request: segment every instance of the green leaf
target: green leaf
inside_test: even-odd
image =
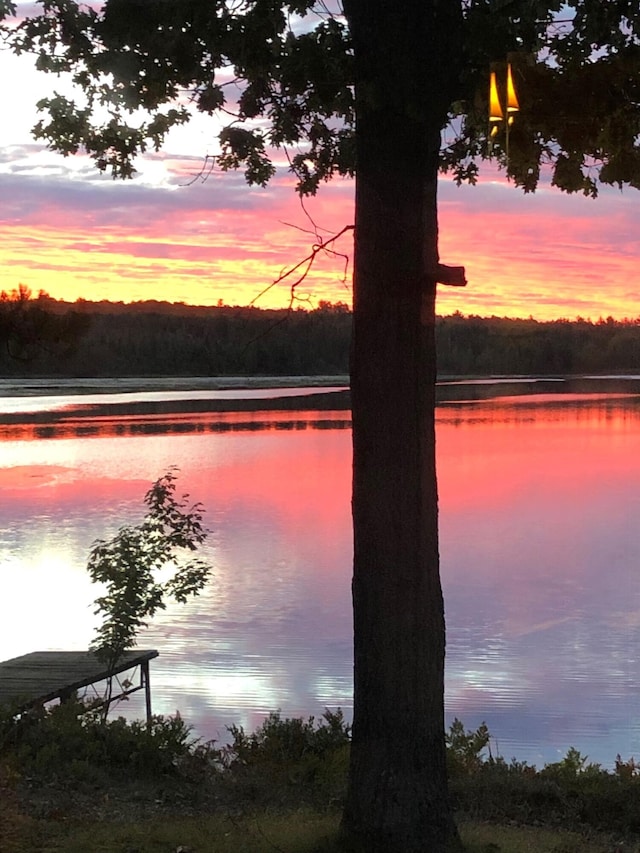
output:
[[[171,469],[151,486],[144,499],[148,511],[140,525],[122,527],[111,540],[96,540],[89,556],[87,567],[91,580],[106,586],[106,592],[95,600],[96,613],[104,618],[90,646],[98,655],[112,666],[125,650],[135,644],[138,632],[158,610],[165,609],[167,597],[183,602],[200,592],[208,580],[211,566],[201,560],[183,560],[183,551],[192,552],[204,542],[207,533],[202,526],[202,508],[200,504],[189,506],[184,495],[180,502],[175,497],[175,470]],[[175,567],[173,574],[164,582],[157,581],[157,574],[171,566]]]
[[[16,7],[15,3],[10,0],[0,0],[0,21],[7,17],[16,15]]]

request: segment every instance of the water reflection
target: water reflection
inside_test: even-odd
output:
[[[610,763],[616,752],[637,753],[640,746],[636,702],[640,613],[640,585],[636,571],[640,550],[636,519],[640,508],[639,479],[640,408],[636,397],[592,400],[587,404],[571,400],[564,408],[551,401],[531,410],[526,419],[517,415],[530,404],[509,403],[511,414],[497,422],[491,418],[458,422],[454,430],[440,429],[443,569],[449,618],[449,708],[458,707],[464,720],[487,719],[505,754],[525,754],[538,761],[555,757],[545,741],[561,752],[573,743],[596,760]],[[503,401],[497,401],[504,416]]]
[[[0,424],[0,441],[28,441],[44,439],[97,438],[144,435],[151,436],[239,431],[250,432],[261,432],[266,430],[351,429],[351,420],[342,412],[329,412],[321,413],[297,413],[295,418],[267,412],[246,413],[243,420],[241,412],[236,415],[211,413],[202,415],[194,414],[159,416],[149,415],[143,416],[125,415],[101,419],[87,418],[70,418],[61,423],[43,425],[37,424]]]
[[[163,435],[181,433],[219,432],[232,430],[259,431],[271,429],[341,428],[350,426],[348,390],[326,386],[322,389],[271,388],[267,389],[192,391],[173,391],[162,398],[160,392],[137,391],[128,395],[107,393],[81,397],[60,396],[53,398],[45,396],[0,398],[0,441],[13,440],[23,441],[72,437],[85,438],[130,435]]]
[[[234,722],[253,727],[274,707],[288,714],[319,714],[325,706],[351,707],[350,524],[350,439],[348,411],[180,412],[158,418],[120,413],[112,419],[82,419],[91,441],[67,422],[4,425],[27,432],[3,436],[0,446],[0,569],[3,594],[0,598],[0,659],[43,648],[85,648],[93,632],[92,590],[83,567],[92,541],[139,517],[147,484],[174,462],[182,467],[180,485],[205,504],[212,533],[206,553],[215,566],[214,580],[198,600],[164,611],[141,639],[141,645],[161,650],[151,672],[155,710],[169,714],[179,708],[205,737],[224,736],[224,725]],[[640,754],[636,690],[639,678],[640,600],[638,516],[640,508],[640,406],[636,394],[557,398],[543,395],[444,403],[438,410],[442,569],[448,622],[447,712],[472,726],[486,719],[502,754],[540,763],[575,745],[593,759],[610,765],[616,754]],[[135,695],[129,704],[132,713],[143,714]],[[50,427],[55,441],[34,432]]]

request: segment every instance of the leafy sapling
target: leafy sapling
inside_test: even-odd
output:
[[[200,592],[206,584],[211,568],[205,561],[191,556],[205,541],[207,532],[203,525],[204,509],[200,503],[190,505],[186,494],[179,499],[175,495],[176,468],[171,468],[151,486],[144,499],[148,510],[142,522],[135,526],[124,525],[110,541],[96,540],[89,556],[87,568],[93,582],[103,584],[106,592],[95,600],[95,613],[102,616],[102,624],[98,627],[90,648],[111,671],[125,650],[135,645],[138,632],[158,610],[165,610],[167,598],[183,603]],[[105,720],[112,695],[112,679],[109,679],[103,705]]]

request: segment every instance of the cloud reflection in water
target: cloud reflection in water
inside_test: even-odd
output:
[[[204,737],[225,738],[225,726],[233,722],[252,728],[274,708],[288,715],[321,714],[325,706],[351,707],[351,624],[350,437],[348,413],[343,410],[283,412],[201,412],[162,414],[168,430],[148,433],[129,429],[126,414],[93,422],[90,438],[79,436],[68,423],[56,438],[38,438],[30,424],[6,426],[27,432],[5,436],[0,445],[1,514],[0,567],[2,581],[0,657],[7,658],[40,648],[84,648],[92,635],[91,590],[83,566],[93,539],[112,535],[120,524],[138,519],[148,483],[174,462],[182,468],[178,485],[205,504],[212,533],[206,552],[215,567],[213,581],[196,601],[161,612],[139,643],[161,651],[150,670],[155,711],[166,714],[179,710]],[[639,682],[640,600],[638,513],[640,410],[637,396],[598,397],[591,399],[478,400],[441,406],[438,423],[442,569],[448,624],[447,710],[471,727],[486,719],[502,754],[539,763],[554,759],[572,744],[604,764],[640,751],[636,690]],[[135,695],[127,708],[140,715]]]

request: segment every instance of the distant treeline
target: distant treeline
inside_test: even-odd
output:
[[[43,294],[28,303],[35,311],[66,317],[70,338],[54,344],[34,342],[20,354],[4,343],[0,353],[0,373],[6,377],[33,376],[87,377],[92,376],[340,375],[348,372],[352,313],[344,303],[320,302],[316,310],[269,310],[247,307],[200,307],[157,302],[121,303],[59,302]],[[611,319],[540,322],[532,319],[484,318],[457,314],[437,319],[439,375],[534,374],[561,374],[616,371],[640,371],[640,319],[619,321]],[[2,312],[16,309],[6,296],[0,303],[0,335],[2,330]]]

